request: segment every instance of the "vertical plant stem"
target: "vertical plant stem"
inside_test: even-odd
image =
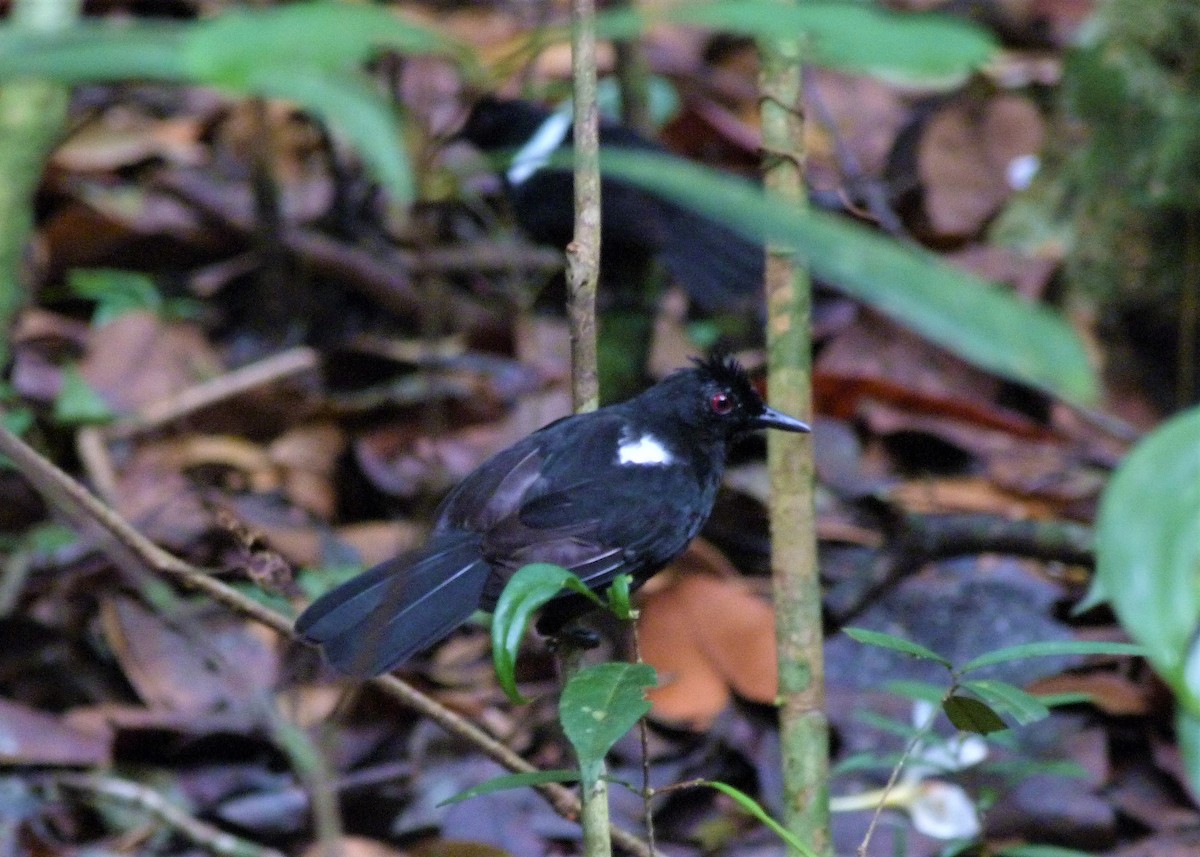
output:
[[[574,236],[567,248],[569,317],[572,349],[572,390],[574,410],[578,413],[595,410],[599,405],[597,351],[596,294],[599,274],[600,242],[600,193],[597,86],[594,0],[571,0],[574,154]],[[582,809],[580,819],[585,857],[612,857],[612,841],[610,836],[607,783],[598,777],[593,782],[583,781],[581,792]],[[564,685],[581,666],[581,652],[572,650],[563,658]]]
[[[597,328],[595,312],[600,252],[600,193],[597,88],[594,0],[571,0],[572,60],[574,86],[574,193],[575,213],[574,236],[567,248],[569,302],[568,310],[572,348],[573,403],[576,413],[597,409],[599,402],[597,359]]]
[[[824,711],[821,594],[816,564],[811,436],[772,431],[767,439],[771,492],[770,520],[779,671],[779,707],[785,795],[785,824],[794,835],[820,853],[830,853],[828,797],[828,726]],[[768,380],[770,406],[808,420],[811,414],[810,282],[806,271],[791,253],[768,245],[766,271]],[[793,41],[763,44],[760,77],[765,182],[767,189],[799,206],[806,205],[804,182],[803,119],[800,112],[801,72],[799,44]]]
[[[7,363],[9,356],[8,333],[18,312],[26,300],[22,274],[25,247],[33,227],[31,199],[41,175],[45,158],[61,132],[66,116],[68,89],[41,81],[9,81],[0,90],[0,224],[4,225],[0,232],[0,367]],[[9,21],[11,27],[45,30],[66,27],[78,16],[80,0],[14,0]]]

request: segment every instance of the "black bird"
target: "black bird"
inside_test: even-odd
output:
[[[761,307],[765,249],[720,223],[622,181],[605,178],[601,185],[601,274],[606,285],[618,287],[643,281],[655,258],[705,311],[739,312]],[[572,238],[573,212],[573,179],[570,170],[545,166],[550,155],[572,143],[571,114],[552,111],[533,102],[486,97],[476,103],[458,136],[486,152],[512,151],[513,155],[502,176],[517,222],[533,241],[563,249]],[[599,132],[600,146],[670,154],[662,146],[615,122],[602,120]]]
[[[427,545],[414,554],[386,561],[318,598],[296,621],[300,636],[323,647],[327,660],[341,672],[368,677],[391,669],[461,626],[476,609],[492,610],[506,582],[520,567],[533,562],[551,562],[570,569],[595,591],[603,591],[618,574],[627,573],[638,586],[684,550],[710,516],[731,441],[749,431],[766,427],[806,433],[807,424],[767,407],[736,360],[717,356],[678,371],[631,400],[555,421],[492,457],[461,482],[443,501]],[[576,594],[548,604],[538,631],[553,634],[586,609],[586,601]]]

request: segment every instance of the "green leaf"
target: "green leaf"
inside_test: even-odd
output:
[[[53,413],[55,421],[64,425],[82,425],[104,423],[111,421],[116,415],[99,394],[88,385],[75,365],[68,365],[63,368],[62,387],[55,401]]]
[[[998,649],[975,658],[959,668],[958,673],[965,674],[989,666],[1008,661],[1037,657],[1082,655],[1143,656],[1147,653],[1143,646],[1128,643],[1093,641],[1062,640],[1031,643]]]
[[[1088,771],[1078,763],[1068,760],[1061,760],[1021,758],[989,760],[986,764],[986,771],[988,775],[1002,776],[1015,783],[1036,775],[1053,775],[1081,779],[1089,776]],[[995,736],[988,740],[995,741]]]
[[[1200,714],[1200,686],[1189,682],[1186,670],[1196,628],[1200,625],[1200,580],[1196,577],[1200,562],[1200,408],[1192,408],[1173,417],[1140,441],[1126,457],[1103,491],[1096,524],[1097,584],[1106,593],[1123,627],[1144,647],[1146,656],[1187,707]]]
[[[844,632],[853,639],[861,643],[895,651],[923,659],[934,661],[948,668],[952,667],[950,661],[933,651],[917,643],[899,637],[884,633],[856,627],[846,627]]]
[[[320,0],[266,8],[231,8],[220,15],[190,26],[182,60],[191,78],[219,85],[243,89],[254,78],[256,66],[267,65],[310,73],[337,71],[359,66],[383,48],[410,54],[443,53],[468,57],[467,51],[440,32],[406,21],[383,6]]]
[[[1092,693],[1070,691],[1059,693],[1034,695],[1041,703],[1049,708],[1053,708],[1080,704],[1095,705],[1095,698]]]
[[[493,660],[498,679],[507,696],[517,705],[527,702],[516,687],[515,668],[517,653],[530,618],[535,611],[559,594],[564,587],[588,596],[599,605],[604,605],[579,579],[562,567],[546,563],[536,563],[521,567],[505,586],[493,614],[492,628]]]
[[[719,220],[747,237],[798,251],[817,276],[984,369],[1083,404],[1097,400],[1098,384],[1081,340],[1061,316],[1045,307],[1024,301],[1010,291],[959,271],[931,253],[905,245],[833,215],[797,207],[744,180],[654,153],[604,150],[601,154],[602,171]]]
[[[718,781],[704,781],[699,784],[707,786],[723,793],[731,798],[748,813],[768,827],[791,848],[806,857],[818,857],[815,851],[801,841],[793,834],[772,818],[760,804],[747,794],[725,783]]]
[[[261,65],[248,72],[244,91],[293,100],[323,119],[347,137],[373,168],[376,175],[401,202],[411,200],[414,193],[412,174],[399,123],[389,103],[377,93],[365,76],[351,71],[324,71],[317,68]]]
[[[92,319],[93,324],[102,325],[126,313],[139,310],[145,310],[157,313],[163,309],[163,299],[152,279],[145,275],[137,272],[108,269],[91,269],[87,270],[73,270],[68,277],[68,289],[80,297],[97,303]]]
[[[886,682],[883,686],[883,691],[915,700],[921,700],[939,705],[945,696],[947,688],[933,683],[902,679]]]
[[[606,593],[609,608],[620,620],[629,621],[633,619],[635,612],[631,603],[631,577],[627,574],[619,574],[612,582]]]
[[[401,202],[413,196],[411,171],[392,107],[357,68],[375,52],[389,47],[407,53],[435,53],[453,56],[468,75],[479,75],[475,55],[460,43],[435,30],[404,20],[382,6],[335,2],[310,2],[260,9],[234,9],[207,20],[178,24],[109,25],[86,22],[60,31],[41,33],[0,29],[0,78],[38,76],[65,83],[143,79],[206,84],[235,91],[291,99],[328,121],[355,143],[379,177]]]
[[[955,82],[987,62],[997,53],[998,43],[986,30],[955,18],[930,14],[894,14],[867,4],[844,2],[807,2],[796,5],[779,4],[770,0],[722,0],[718,2],[681,3],[648,11],[625,9],[599,16],[596,26],[605,36],[627,38],[641,34],[656,19],[738,33],[772,41],[797,38],[803,61],[827,67],[899,77],[908,80]]]
[[[995,853],[1000,857],[1090,857],[1090,852],[1059,846],[1042,844],[1023,844],[999,848]]]
[[[37,526],[24,535],[23,541],[30,550],[38,554],[46,554],[76,543],[79,539],[78,533],[71,528],[62,524],[50,523]]]
[[[886,733],[895,735],[908,740],[922,730],[908,722],[887,717],[876,712],[866,709],[859,709],[852,714],[855,720],[870,727]]]
[[[497,777],[463,791],[438,803],[438,807],[444,806],[495,792],[553,782],[574,782],[580,779],[579,771],[572,769],[554,769],[512,774]]]
[[[995,680],[975,680],[964,682],[963,686],[978,696],[992,708],[1008,714],[1020,725],[1026,725],[1049,716],[1049,709],[1040,700],[1018,687],[1009,683]]]
[[[1186,774],[1193,788],[1200,788],[1200,718],[1194,713],[1181,707],[1177,710],[1175,719],[1176,737]]]
[[[868,751],[863,751],[844,758],[832,765],[829,774],[831,780],[838,777],[861,771],[888,770],[892,769],[903,759],[903,754],[899,753],[882,754]]]
[[[599,775],[600,767],[609,749],[650,710],[651,704],[645,697],[645,689],[656,684],[654,669],[647,664],[603,663],[582,669],[568,680],[560,699],[560,719],[565,733],[575,750],[579,761],[585,787],[589,787]]]
[[[180,81],[186,79],[182,48],[186,24],[133,24],[117,26],[93,21],[81,21],[65,29],[47,30],[0,28],[0,79],[39,77],[66,84],[127,79],[150,79],[164,81]]]
[[[0,423],[5,429],[18,436],[23,436],[33,426],[35,419],[34,413],[29,407],[6,407],[0,410]]]
[[[362,573],[365,569],[361,563],[331,563],[318,566],[301,569],[296,576],[296,583],[307,598],[313,600]]]
[[[995,711],[985,703],[971,697],[955,695],[943,702],[943,709],[953,725],[961,731],[985,735],[1009,728]]]

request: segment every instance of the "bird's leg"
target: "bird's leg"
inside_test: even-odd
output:
[[[539,634],[550,639],[551,649],[555,651],[567,648],[588,649],[596,648],[601,642],[600,635],[594,630],[584,625],[580,620],[595,609],[594,603],[580,595],[567,595],[549,602],[544,608],[536,624],[536,629]]]

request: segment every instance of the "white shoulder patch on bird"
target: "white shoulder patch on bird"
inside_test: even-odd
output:
[[[569,104],[565,110],[561,109],[547,117],[529,139],[514,155],[506,175],[509,184],[513,187],[517,187],[528,179],[547,162],[552,152],[564,142],[572,121],[572,111]]]
[[[670,451],[660,440],[648,433],[635,437],[623,435],[617,447],[617,463],[621,465],[667,466],[675,462],[675,458]]]

